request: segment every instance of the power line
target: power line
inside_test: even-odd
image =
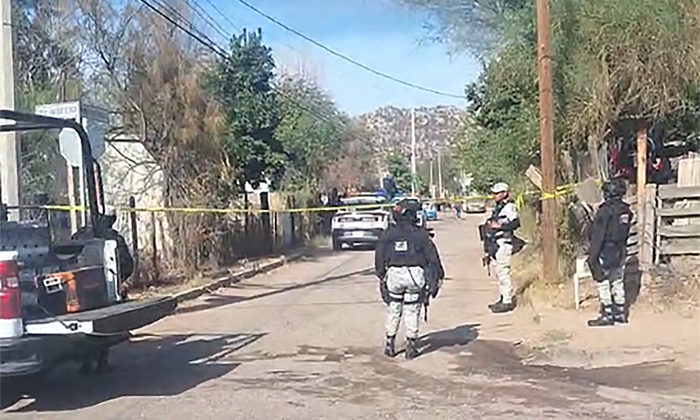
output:
[[[164,19],[184,32],[224,60],[228,60],[229,58],[218,46],[205,35],[195,33],[197,30],[188,29],[187,27],[183,26],[171,17],[164,13],[150,2],[149,0],[140,0],[140,2]],[[320,120],[330,124],[335,124],[339,121],[333,121],[329,120],[330,117],[319,112],[311,109],[292,98],[285,92],[272,86],[274,92],[284,97],[300,109],[315,117]],[[192,24],[185,19],[180,14],[180,19],[191,25]],[[157,2],[160,0],[152,0]]]
[[[235,29],[238,30],[240,29],[236,23],[226,14],[211,0],[204,0],[209,6],[229,24]],[[298,52],[299,54],[303,54],[303,52],[287,42],[282,43],[291,50]],[[373,87],[385,92],[384,90],[374,84]],[[341,71],[336,69],[335,72],[342,74],[346,74]],[[212,16],[207,13],[207,14],[212,20],[216,20]],[[192,1],[196,4],[199,4],[194,0]],[[202,8],[201,6],[198,7]]]
[[[157,5],[168,11],[176,18],[183,22],[189,29],[182,27],[169,16],[158,9],[149,2],[140,1],[149,8],[171,23],[175,25],[206,47],[211,50],[221,54],[220,47],[203,32],[198,29],[194,24],[186,18],[176,9],[168,4],[163,0],[151,0]]]
[[[209,6],[227,21],[234,29],[239,30],[239,28],[228,15],[224,14],[211,0],[204,0]],[[209,17],[213,20],[215,20],[210,14]],[[197,4],[197,2],[193,0],[193,4]],[[200,8],[202,7],[198,5]]]
[[[217,20],[212,17],[205,9],[194,0],[186,0],[185,4],[186,3],[190,9],[191,9],[206,23],[213,28],[217,33],[223,37],[224,41],[228,41],[230,37],[226,30],[223,26],[219,24]]]
[[[246,0],[236,0],[241,4],[268,20],[272,22],[286,30],[311,43],[331,54],[371,73],[386,79],[408,87],[442,96],[454,98],[465,99],[464,95],[458,95],[433,89],[400,79],[383,72],[374,69],[354,59],[332,49],[299,31],[287,25],[247,2]]]

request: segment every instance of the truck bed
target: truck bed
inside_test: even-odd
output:
[[[36,335],[45,334],[73,334],[77,333],[101,335],[122,333],[144,327],[174,312],[177,305],[176,299],[172,297],[162,297],[133,301],[129,301],[98,309],[32,320],[25,323],[25,328],[28,334]]]
[[[26,321],[25,326],[26,334],[20,337],[0,339],[0,377],[27,375],[45,370],[56,364],[88,354],[96,348],[108,348],[126,339],[129,331],[146,326],[174,312],[178,301],[173,297],[162,297],[121,303],[98,309]]]

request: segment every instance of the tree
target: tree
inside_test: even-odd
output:
[[[289,160],[284,176],[284,188],[295,189],[309,187],[317,190],[326,171],[339,157],[343,132],[346,128],[346,122],[330,99],[318,86],[315,81],[293,76],[284,76],[278,83],[278,98],[281,108],[281,120],[276,132],[277,139],[281,142]],[[308,111],[313,109],[313,114]]]
[[[504,32],[509,30],[508,19],[514,13],[531,5],[531,0],[397,0],[401,3],[428,13],[429,17],[425,24],[433,41],[446,43],[457,52],[470,52],[477,55],[488,55],[497,51]]]
[[[326,169],[323,176],[323,185],[326,189],[331,188],[343,188],[354,186],[376,185],[378,183],[376,178],[372,160],[373,152],[369,144],[364,140],[366,137],[366,132],[353,127],[343,131],[341,139],[339,155]]]
[[[67,27],[65,16],[59,9],[57,0],[44,1],[34,0],[20,0],[12,3],[13,23],[15,27],[16,77],[18,109],[22,111],[33,112],[36,105],[79,97],[80,81],[77,58],[71,49],[60,41],[60,30]],[[36,194],[49,194],[49,199],[55,201],[59,199],[61,189],[56,187],[56,173],[45,169],[65,164],[58,151],[55,133],[36,132],[32,133],[20,133],[22,195],[23,199],[29,199]]]
[[[398,189],[404,192],[410,192],[412,189],[412,184],[414,180],[405,158],[398,153],[394,152],[389,155],[387,163],[388,173],[394,180]]]
[[[269,180],[274,184],[278,183],[284,172],[286,158],[282,144],[275,135],[281,119],[278,99],[272,87],[275,65],[270,48],[263,44],[261,29],[251,33],[244,30],[241,35],[232,37],[227,57],[217,60],[209,77],[209,87],[223,107],[225,115],[225,136],[223,142],[224,149],[235,170],[238,180],[239,191],[243,191],[246,181],[256,187],[262,182]]]
[[[700,90],[700,38],[699,3],[694,0],[622,0],[591,2],[580,0],[553,0],[551,4],[554,59],[555,133],[561,160],[565,151],[572,155],[587,153],[593,155],[602,142],[632,133],[637,129],[658,122],[685,131],[685,135],[699,128],[697,114],[697,94]],[[455,35],[472,29],[471,22],[475,19],[488,26],[492,48],[480,80],[467,88],[471,119],[462,139],[461,158],[468,170],[475,172],[478,184],[495,175],[503,179],[517,179],[530,163],[538,164],[537,137],[538,107],[535,14],[532,2],[496,0],[458,2],[449,0],[403,0],[437,14],[443,41],[458,42],[460,47],[478,53],[468,41]],[[561,173],[562,178],[573,178],[573,173]],[[453,8],[457,2],[466,7]]]
[[[204,85],[211,61],[205,51],[160,16],[145,12],[128,1],[123,3],[106,0],[81,0],[78,21],[80,29],[80,42],[94,59],[90,61],[85,82],[93,102],[105,105],[116,112],[117,122],[111,133],[137,136],[162,170],[165,207],[198,207],[231,205],[237,199],[229,194],[228,185],[235,183],[234,172],[222,145],[223,113],[219,102],[212,100]],[[225,220],[197,214],[167,213],[168,225],[174,244],[187,243],[187,247],[173,247],[168,253],[181,268],[191,271],[220,250],[220,232],[229,230]]]
[[[573,139],[582,139],[594,133],[598,144],[604,140],[603,133],[623,120],[637,121],[637,129],[662,120],[676,119],[679,112],[684,112],[700,90],[700,4],[695,0],[639,0],[586,2],[569,0],[561,0],[569,7],[561,13],[570,19],[576,28],[575,39],[583,41],[571,56],[570,61],[563,71],[567,72],[567,96],[571,98],[566,118],[568,125],[566,135]]]

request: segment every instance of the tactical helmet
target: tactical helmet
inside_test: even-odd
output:
[[[605,201],[606,200],[614,198],[621,198],[626,194],[627,188],[626,182],[623,178],[617,177],[605,182],[604,181],[602,188]]]
[[[405,199],[401,199],[396,205],[393,210],[394,218],[397,222],[409,222],[413,223],[417,218],[417,203],[414,201]]]

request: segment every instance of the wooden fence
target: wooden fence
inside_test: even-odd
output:
[[[679,187],[675,185],[648,185],[647,190],[647,200],[644,207],[644,236],[640,253],[642,265],[649,265],[667,261],[671,258],[682,256],[695,256],[700,257],[700,187]]]
[[[693,255],[700,256],[700,187],[679,187],[675,185],[661,185],[657,189],[655,208],[655,229],[654,262],[658,263],[672,257]]]

